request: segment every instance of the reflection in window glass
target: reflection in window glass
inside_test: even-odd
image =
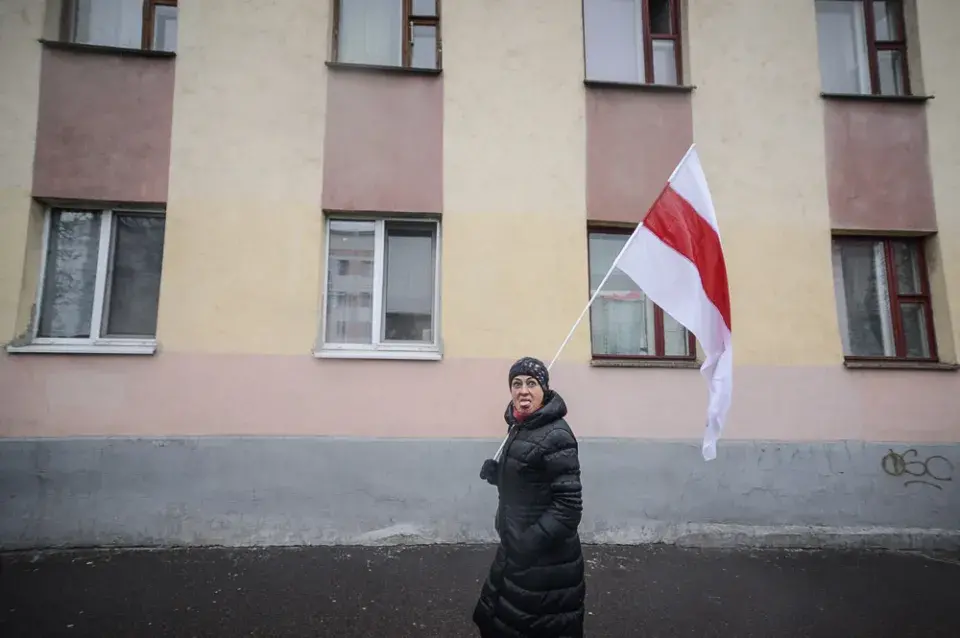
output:
[[[325,341],[332,343],[343,343],[372,344],[373,309],[369,301],[373,293],[375,248],[375,222],[330,221],[329,226],[328,247],[327,315]],[[348,263],[343,270],[338,264],[343,261]]]

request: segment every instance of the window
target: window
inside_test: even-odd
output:
[[[45,229],[45,249],[33,343],[37,345],[82,346],[151,345],[155,338],[164,240],[165,220],[163,214],[138,212],[56,209],[48,212]]]
[[[586,80],[639,84],[677,85],[682,83],[682,64],[680,30],[680,0],[583,0]]]
[[[895,358],[933,361],[937,358],[931,305],[923,245],[919,239],[835,238],[833,244],[833,264],[839,323],[844,352],[848,358]]]
[[[174,52],[177,46],[177,0],[64,0],[65,28],[70,40],[77,43],[126,48]]]
[[[441,69],[441,49],[439,0],[335,0],[336,15],[334,37],[334,52],[335,60],[342,63],[433,69]]]
[[[910,95],[903,0],[816,0],[819,59],[823,92],[845,94]]]
[[[322,356],[369,356],[372,352],[385,357],[411,358],[439,358],[438,322],[439,308],[438,262],[439,224],[435,221],[409,220],[361,220],[329,219],[327,226],[327,266]]]
[[[629,277],[617,269],[610,277],[591,308],[590,318],[593,359],[657,358],[693,361],[696,357],[696,345],[694,336],[646,297]],[[616,229],[592,229],[588,235],[590,294],[594,294],[598,286],[630,236],[630,230]]]

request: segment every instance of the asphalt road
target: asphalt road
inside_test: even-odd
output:
[[[0,576],[0,635],[5,638],[62,636],[108,638],[149,637],[330,636],[340,638],[463,637],[476,635],[469,617],[493,550],[489,547],[436,546],[396,548],[317,547],[284,549],[47,552],[3,555]],[[816,552],[733,552],[641,547],[588,548],[588,637],[635,637],[894,638],[960,637],[960,560],[899,554]]]

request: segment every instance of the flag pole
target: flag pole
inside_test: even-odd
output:
[[[548,371],[552,368],[553,364],[556,362],[597,297],[605,284],[613,272],[622,256],[633,241],[643,223],[641,222],[634,231],[617,256],[596,290],[590,298],[586,306],[583,310],[553,358],[547,367]],[[671,174],[667,181],[667,186],[672,181],[681,167],[694,149],[695,144],[691,144]]]
[[[636,236],[642,225],[642,221],[633,232],[611,265],[609,269],[592,295],[551,361],[547,367],[548,372],[557,360],[571,339],[582,321],[615,269],[619,261]],[[695,147],[695,143],[692,143],[676,166],[667,180],[667,187],[674,178]],[[498,461],[510,436],[509,431],[494,456],[494,460]]]

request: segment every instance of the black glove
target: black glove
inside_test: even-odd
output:
[[[486,481],[492,485],[497,485],[498,463],[495,459],[486,459],[483,463],[480,473],[480,478]]]

